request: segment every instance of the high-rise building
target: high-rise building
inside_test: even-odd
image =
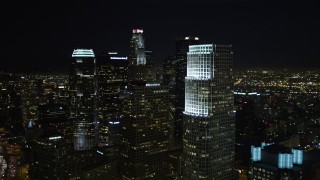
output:
[[[97,141],[97,131],[98,127],[97,118],[97,101],[96,97],[97,93],[96,70],[96,63],[94,51],[90,49],[77,49],[73,51],[70,67],[69,81],[70,91],[70,116],[74,121],[74,150],[86,150],[90,149],[96,145]]]
[[[34,136],[30,143],[32,154],[32,160],[30,166],[30,174],[33,179],[37,179],[41,178],[46,179],[67,179],[66,159],[67,155],[67,151],[66,144],[62,135],[59,134],[54,127],[48,127],[42,128],[36,128]]]
[[[182,131],[183,123],[182,118],[183,120],[183,114],[185,103],[185,79],[187,71],[187,53],[189,49],[189,45],[195,45],[199,44],[199,38],[197,37],[181,37],[176,39],[176,52],[174,60],[175,70],[175,109],[174,122],[175,141],[176,143],[181,145],[182,143],[182,136],[183,132]]]
[[[120,94],[122,94],[127,83],[128,75],[128,58],[124,56],[119,55],[118,52],[109,52],[99,57],[98,62],[100,65],[98,68],[98,95],[99,103],[98,107],[99,123],[99,137],[100,145],[104,146],[108,146],[113,145],[118,143],[119,135],[115,129],[110,130],[109,127],[115,127],[119,126],[122,112],[122,108],[119,99]]]
[[[143,30],[141,29],[133,29],[133,34],[132,38],[130,42],[130,51],[129,58],[128,79],[131,80],[137,80],[146,79],[147,73],[147,68],[146,63],[147,65],[147,60],[145,50],[145,45],[143,35]]]
[[[123,95],[124,113],[124,119],[122,123],[122,132],[120,154],[120,161],[119,168],[121,175],[121,179],[166,179],[169,173],[168,154],[172,143],[172,117],[170,116],[169,109],[168,88],[157,83],[147,83],[143,81],[130,82],[127,88],[127,93]]]
[[[51,127],[53,128],[63,137],[66,149],[69,151],[73,148],[73,135],[72,128],[73,124],[68,117],[68,109],[66,105],[60,104],[50,103],[48,104],[39,106],[38,109],[38,120],[36,124],[39,127],[44,128]]]
[[[146,59],[146,63],[147,73],[145,79],[145,80],[150,81],[156,81],[155,63],[154,55],[152,51],[145,51]]]
[[[175,63],[175,56],[170,56],[164,59],[163,70],[162,82],[163,84],[168,86],[169,88],[169,102],[171,113],[174,117],[176,110],[176,102],[175,104],[176,98],[176,89],[175,91],[176,83]],[[179,129],[177,124],[175,124],[176,122],[180,122],[181,123],[183,121],[174,121],[174,129],[173,128],[174,134],[174,141],[179,142],[175,144],[180,148],[182,149],[182,124],[179,125],[180,126]]]
[[[183,138],[183,150],[184,165],[183,179],[233,179],[234,154],[235,132],[233,84],[233,53],[230,45],[203,44],[201,45],[193,45],[189,46],[187,61],[187,75],[185,79],[185,102]]]
[[[130,42],[130,54],[129,58],[130,62],[130,65],[146,65],[146,60],[145,47],[143,35],[143,30],[141,29],[133,29],[133,34],[132,38]]]

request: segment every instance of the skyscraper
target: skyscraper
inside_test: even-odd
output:
[[[183,155],[185,165],[183,175],[184,179],[233,179],[234,149],[235,136],[234,123],[233,80],[233,53],[230,45],[201,44],[189,46],[187,62],[187,75],[185,79],[185,100],[183,146]]]
[[[124,119],[122,125],[122,132],[120,154],[120,167],[121,179],[165,179],[169,173],[168,157],[168,153],[171,146],[172,138],[172,117],[170,116],[169,109],[168,88],[157,83],[148,83],[141,81],[137,82],[131,82],[128,86],[127,93],[123,96],[124,112]]]
[[[143,34],[143,30],[141,29],[133,29],[133,34],[132,38],[130,42],[130,55],[129,59],[130,61],[130,65],[146,65],[145,45],[144,42]]]
[[[145,51],[146,59],[146,66],[147,70],[146,79],[148,81],[156,81],[155,64],[154,55],[152,51]]]
[[[199,38],[197,37],[180,37],[176,39],[176,52],[174,60],[175,70],[175,112],[174,121],[175,131],[174,129],[175,135],[175,142],[179,144],[180,146],[182,143],[182,137],[183,131],[182,133],[183,120],[182,122],[185,102],[184,103],[185,97],[185,80],[187,69],[187,54],[189,46],[190,45],[195,45],[199,44]]]
[[[44,129],[50,127],[53,129],[63,137],[65,145],[64,145],[69,152],[73,147],[72,122],[68,119],[67,114],[68,110],[66,106],[62,104],[49,103],[49,104],[39,106],[38,109],[38,120],[36,124],[38,126]]]
[[[70,116],[74,121],[74,150],[88,150],[96,145],[97,135],[97,115],[96,111],[97,107],[96,96],[97,92],[96,71],[96,63],[94,51],[90,49],[77,49],[73,51],[70,67],[69,83],[70,87]]]
[[[62,135],[59,134],[54,127],[46,127],[36,128],[35,135],[30,143],[32,152],[32,161],[30,165],[30,174],[33,179],[43,178],[44,179],[67,179],[66,157],[67,151],[65,140]]]
[[[128,79],[131,80],[137,80],[146,79],[147,75],[147,68],[146,64],[147,64],[145,49],[145,45],[143,35],[143,30],[141,29],[133,29],[133,34],[132,38],[130,42],[130,49],[129,60],[128,75]]]
[[[100,145],[108,146],[112,145],[117,144],[118,134],[116,131],[110,131],[109,124],[112,127],[120,125],[120,117],[122,108],[119,99],[120,94],[122,94],[127,83],[128,73],[128,62],[127,57],[121,56],[116,52],[109,52],[101,56],[98,60],[99,65],[98,70],[98,92],[99,100],[98,104],[99,108],[99,135]]]

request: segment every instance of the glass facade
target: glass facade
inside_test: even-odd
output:
[[[202,45],[197,45],[189,46],[189,50],[187,60],[187,76],[185,79],[185,107],[184,116],[183,153],[184,165],[183,179],[233,179],[234,149],[235,136],[234,125],[233,78],[233,55],[231,45],[223,45],[206,44]]]
[[[97,137],[97,114],[96,110],[97,102],[96,96],[97,92],[96,71],[96,63],[95,56],[93,50],[82,49],[78,49],[73,52],[71,61],[70,66],[69,83],[70,101],[70,116],[73,121],[75,125],[74,132],[74,150],[86,150],[90,149],[96,145]]]

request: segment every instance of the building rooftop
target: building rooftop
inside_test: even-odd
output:
[[[266,146],[264,148],[265,152],[266,151],[273,154],[284,153],[291,153],[291,148],[290,148],[283,146],[275,144],[272,145]]]

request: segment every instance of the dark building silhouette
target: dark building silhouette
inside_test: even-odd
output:
[[[155,71],[155,59],[154,55],[152,51],[145,51],[146,59],[146,64],[147,72],[145,80],[150,81],[156,81],[156,75],[157,75]]]
[[[70,64],[69,84],[70,98],[70,117],[74,122],[74,150],[88,150],[92,148],[97,145],[97,135],[98,127],[97,110],[97,85],[96,64],[95,55],[92,50],[82,49],[77,49],[73,51],[73,52]]]
[[[174,62],[175,68],[175,74],[176,72],[175,79],[175,113],[174,117],[175,135],[175,142],[181,145],[182,144],[182,140],[183,114],[185,103],[185,79],[187,72],[187,53],[189,49],[189,45],[195,45],[199,44],[199,38],[197,37],[182,37],[176,39],[176,45],[175,64]]]
[[[116,52],[109,52],[99,57],[98,62],[99,62],[98,73],[98,112],[100,125],[99,130],[99,140],[101,146],[110,146],[118,143],[119,138],[119,134],[115,127],[120,125],[122,110],[121,104],[119,100],[119,96],[124,92],[124,89],[127,84],[128,74],[128,58],[120,55]],[[111,129],[108,128],[111,124]]]
[[[31,147],[32,151],[32,161],[30,165],[30,171],[29,169],[30,174],[33,179],[67,179],[67,162],[66,164],[67,150],[66,143],[62,135],[57,132],[55,127],[46,126],[48,127],[33,128],[34,135],[30,143],[29,143]]]
[[[42,105],[38,107],[38,120],[36,124],[39,128],[45,128],[50,127],[52,128],[63,137],[65,145],[64,145],[68,150],[69,151],[73,149],[73,123],[68,117],[69,110],[66,105],[50,103],[46,105]]]
[[[147,83],[143,81],[130,82],[127,88],[127,92],[123,95],[124,119],[122,123],[122,133],[119,164],[119,168],[121,175],[121,179],[167,179],[169,172],[168,157],[168,153],[172,143],[172,133],[173,122],[169,112],[168,88],[157,83]]]
[[[67,159],[68,179],[93,179],[97,180],[114,179],[118,178],[117,161],[115,158],[115,154],[113,149],[103,148],[97,148],[89,150],[76,151],[69,155]]]

